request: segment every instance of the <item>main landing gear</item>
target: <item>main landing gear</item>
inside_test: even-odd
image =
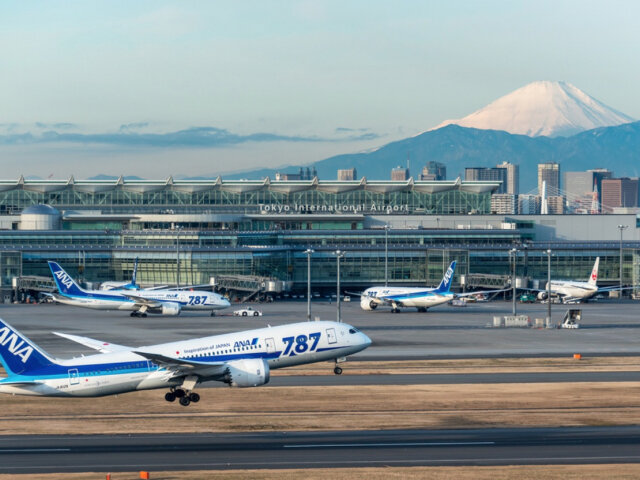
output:
[[[170,391],[165,394],[165,400],[168,402],[174,402],[177,398],[182,406],[187,406],[191,403],[196,403],[200,401],[200,396],[198,393],[192,392],[189,393],[182,389],[176,389],[172,388]]]
[[[147,316],[147,314],[143,312],[144,313],[142,313],[138,311],[132,311],[130,314],[131,317],[139,317],[146,318]]]

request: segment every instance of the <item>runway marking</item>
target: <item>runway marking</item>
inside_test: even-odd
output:
[[[13,453],[22,452],[30,453],[53,452],[69,452],[72,450],[69,448],[24,448],[22,449],[0,449],[0,454],[5,453]]]
[[[495,445],[495,442],[488,441],[484,442],[480,441],[481,442],[415,442],[393,443],[364,443],[342,444],[313,444],[283,445],[283,448],[323,448],[346,447],[383,447],[406,446],[468,446],[491,445]]]

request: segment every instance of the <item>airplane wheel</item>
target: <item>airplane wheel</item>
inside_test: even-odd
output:
[[[132,317],[137,317],[137,312],[131,312],[130,315]]]
[[[200,401],[200,395],[197,393],[194,392],[189,395],[189,398],[192,403],[196,403]]]
[[[337,366],[334,369],[334,374],[339,375],[341,375],[343,371],[341,367]]]
[[[174,402],[176,398],[176,396],[174,392],[167,392],[165,395],[165,400],[168,402]]]
[[[183,398],[186,396],[186,392],[184,390],[180,389],[176,389],[173,393],[178,398]]]
[[[188,396],[184,396],[180,398],[179,401],[181,405],[186,407],[187,406],[191,403],[191,401]]]
[[[142,313],[141,316],[142,318],[146,318],[147,316],[147,314],[146,313]]]

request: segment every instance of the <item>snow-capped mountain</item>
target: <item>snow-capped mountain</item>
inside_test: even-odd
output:
[[[561,136],[571,136],[583,131],[601,127],[620,125],[634,121],[634,119],[600,102],[569,83],[556,81],[538,81],[529,84],[500,98],[483,108],[463,118],[456,120],[447,120],[431,130],[435,130],[450,124],[486,130],[502,130],[514,134],[521,134],[533,137],[538,136],[556,137]]]

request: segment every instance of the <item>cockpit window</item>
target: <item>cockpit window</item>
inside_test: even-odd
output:
[[[358,330],[355,328],[350,328],[349,331],[350,334],[353,334],[358,333]]]

